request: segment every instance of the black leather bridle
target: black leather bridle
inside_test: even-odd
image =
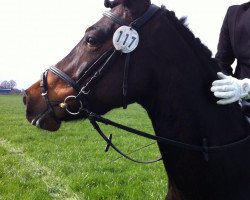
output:
[[[86,99],[92,88],[109,67],[116,61],[118,57],[124,55],[121,51],[111,48],[98,58],[90,67],[86,67],[87,69],[81,77],[76,81],[69,77],[66,73],[59,69],[54,66],[52,66],[42,74],[40,84],[42,95],[46,103],[46,109],[41,114],[36,117],[36,121],[40,118],[44,117],[47,113],[54,115],[53,107],[49,101],[48,92],[47,77],[49,71],[58,76],[68,84],[76,91],[77,95],[75,97],[74,95],[66,97],[63,103],[60,104],[61,107],[65,109],[69,114],[74,115],[78,115],[82,112],[87,113],[90,121],[94,127],[107,143],[106,151],[108,151],[109,147],[113,147],[116,151],[125,157],[135,162],[142,163],[152,163],[161,160],[161,157],[153,161],[139,161],[132,158],[125,154],[113,145],[111,141],[112,136],[108,139],[102,132],[95,120],[94,115],[88,108]],[[131,23],[129,23],[125,20],[115,15],[109,11],[104,12],[103,15],[111,20],[115,23],[121,26],[128,26],[135,30],[138,30],[153,17],[160,8],[152,3],[147,11],[140,17]],[[128,80],[128,73],[130,61],[130,53],[126,53],[123,81],[122,91],[123,97],[123,108],[126,109],[127,107]],[[77,112],[73,112],[67,108],[67,103],[72,100],[78,102],[79,108]],[[82,88],[79,83],[90,77],[94,72],[94,74],[87,82]]]
[[[101,75],[104,74],[107,69],[115,62],[118,57],[124,55],[121,51],[114,49],[116,48],[111,48],[98,58],[90,67],[86,67],[88,70],[84,72],[84,73],[76,82],[72,79],[65,73],[61,70],[53,66],[52,66],[42,74],[41,83],[40,85],[42,89],[42,94],[44,97],[48,108],[51,108],[47,95],[47,77],[48,71],[50,71],[62,79],[72,87],[73,87],[78,94],[75,96],[70,96],[65,99],[67,105],[67,101],[72,98],[79,101],[79,104],[82,105],[85,98],[89,93],[92,88],[100,78]],[[104,12],[103,15],[107,17],[113,21],[121,26],[125,25],[129,26],[133,29],[138,30],[147,22],[149,21],[160,8],[152,4],[146,12],[142,16],[131,23],[130,24],[125,20],[115,15],[109,11]],[[126,55],[124,71],[123,82],[123,109],[127,108],[128,75],[128,71],[130,62],[130,53],[127,53]],[[81,88],[79,83],[83,80],[86,80],[94,71],[94,75],[90,79],[85,85]],[[66,110],[71,114],[76,115],[81,112],[82,106],[80,106],[78,112],[74,113],[69,110]]]
[[[87,103],[87,97],[92,88],[109,67],[112,66],[118,57],[124,55],[124,54],[114,48],[111,48],[98,58],[84,73],[77,81],[75,81],[62,71],[54,66],[51,67],[42,74],[40,85],[41,87],[42,95],[44,98],[47,106],[46,110],[39,115],[36,119],[42,118],[44,116],[49,113],[53,115],[53,107],[50,102],[48,96],[47,76],[49,71],[58,76],[72,87],[77,92],[77,96],[67,96],[60,107],[65,108],[68,113],[72,115],[77,115],[84,111],[88,114],[88,118],[93,126],[105,141],[107,142],[106,151],[111,147],[124,157],[132,161],[146,164],[156,162],[162,159],[161,157],[152,161],[139,161],[132,158],[120,151],[112,142],[112,134],[108,138],[101,130],[97,122],[112,126],[134,134],[154,140],[158,142],[191,151],[202,152],[206,161],[209,159],[208,154],[214,152],[225,150],[246,142],[250,139],[250,136],[230,144],[219,146],[208,146],[206,138],[203,139],[203,143],[201,146],[197,145],[193,145],[153,135],[140,131],[131,128],[114,122],[104,118],[91,112],[86,105]],[[152,4],[146,12],[139,18],[129,24],[126,20],[120,18],[109,11],[106,11],[103,15],[107,17],[114,22],[122,26],[124,25],[129,26],[137,31],[147,22],[151,19],[160,8]],[[123,81],[123,108],[127,108],[128,72],[130,57],[130,52],[126,56]],[[66,107],[69,100],[79,101],[79,108],[77,112],[73,112]],[[91,74],[94,74],[82,88],[79,83],[89,78]]]

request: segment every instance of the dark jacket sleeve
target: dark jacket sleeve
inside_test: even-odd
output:
[[[219,40],[217,48],[217,52],[215,57],[223,73],[227,74],[228,75],[232,75],[232,69],[231,64],[234,62],[235,58],[232,47],[232,43],[231,42],[229,26],[230,24],[228,20],[230,13],[230,9],[233,7],[229,7],[229,8],[224,19],[223,24],[221,28]]]

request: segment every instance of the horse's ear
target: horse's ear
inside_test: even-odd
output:
[[[129,7],[134,3],[135,3],[136,0],[112,0],[114,1],[108,0],[104,0],[104,6],[108,8],[112,8],[118,5],[123,4],[125,6]],[[147,3],[151,3],[151,1],[149,0],[143,0]]]

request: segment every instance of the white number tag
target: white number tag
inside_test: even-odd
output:
[[[135,30],[128,26],[122,26],[116,30],[113,36],[113,44],[117,51],[118,50],[119,50],[124,53],[129,53],[136,49],[137,45],[138,47],[139,40],[139,36],[136,30]]]

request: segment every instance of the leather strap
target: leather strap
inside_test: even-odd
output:
[[[125,26],[129,26],[129,23],[125,20],[115,15],[111,12],[109,11],[105,11],[103,14],[103,16],[105,16],[109,18],[114,22],[122,26],[127,25]]]
[[[85,86],[82,87],[79,93],[76,97],[79,100],[85,99],[83,98],[87,95],[88,95],[91,89],[101,77],[104,72],[109,69],[109,67],[113,65],[117,58],[121,53],[119,51],[112,49],[113,52],[112,53],[107,59],[98,71],[95,72],[95,73],[85,85]]]
[[[90,121],[92,125],[95,129],[106,142],[107,144],[105,151],[106,153],[111,146],[114,150],[127,159],[134,162],[142,164],[151,164],[159,161],[163,159],[162,158],[160,155],[157,159],[148,161],[143,161],[134,159],[127,154],[126,154],[117,148],[112,142],[112,133],[109,138],[107,137],[106,136],[102,131],[99,126],[96,122],[95,120],[90,120]]]
[[[151,4],[149,8],[147,10],[142,16],[138,18],[130,24],[125,20],[117,16],[116,15],[109,11],[104,12],[103,15],[109,18],[110,19],[114,22],[122,26],[124,25],[129,26],[133,28],[138,30],[139,28],[149,21],[160,8],[157,6],[153,4]],[[128,73],[130,61],[130,54],[129,52],[126,56],[124,71],[123,88],[123,108],[126,109],[127,107],[127,102],[128,84]]]
[[[106,125],[109,125],[128,132],[134,134],[153,140],[154,140],[161,143],[179,148],[188,150],[193,151],[206,153],[211,153],[224,151],[234,147],[236,147],[247,142],[250,138],[250,135],[246,136],[246,137],[235,142],[233,142],[229,144],[214,146],[207,146],[206,141],[204,141],[203,145],[195,145],[184,143],[166,138],[161,137],[153,135],[125,126],[107,119],[93,113],[90,113],[89,117],[90,121],[94,121],[102,123]]]
[[[62,79],[71,86],[77,91],[79,92],[81,88],[80,88],[78,84],[65,73],[61,70],[60,70],[54,66],[51,66],[49,69],[49,70]]]
[[[94,64],[90,64],[90,68],[89,66],[86,67],[87,69],[80,77],[77,81],[77,84],[80,84],[83,79],[84,81],[87,77],[88,76],[96,70],[96,68],[100,68],[105,61],[106,63],[106,61],[114,51],[114,48],[112,48],[110,49],[103,54],[94,62],[92,63]]]
[[[139,29],[139,28],[150,20],[160,8],[157,6],[153,4],[151,4],[148,10],[140,17],[133,22],[131,23],[131,27],[133,27],[135,29]]]
[[[133,28],[138,29],[143,25],[149,21],[160,8],[157,6],[153,4],[151,4],[148,10],[140,17],[134,21],[130,24],[125,20],[117,16],[111,12],[109,11],[105,11],[103,14],[103,16],[105,16],[109,18],[116,23],[122,26],[131,26]]]

